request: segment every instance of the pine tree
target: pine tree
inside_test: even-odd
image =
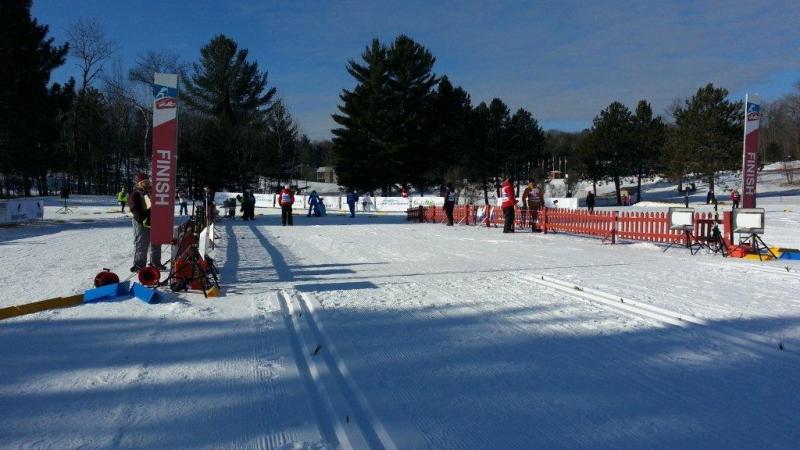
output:
[[[633,119],[633,145],[630,157],[631,167],[637,178],[637,202],[641,201],[641,185],[642,177],[655,171],[657,162],[660,160],[664,145],[665,138],[664,125],[660,117],[653,118],[652,108],[648,102],[641,100],[638,104]]]
[[[736,169],[741,161],[741,147],[743,136],[743,103],[727,101],[728,91],[723,88],[716,88],[710,83],[701,89],[681,107],[676,108],[674,114],[676,126],[676,134],[674,143],[679,151],[691,155],[689,170],[707,176],[710,191],[714,189],[714,180],[716,171]]]
[[[265,151],[261,138],[253,133],[262,128],[276,92],[275,88],[267,88],[268,78],[267,72],[260,72],[257,62],[248,62],[248,50],[238,48],[237,43],[224,35],[218,35],[202,48],[200,62],[193,64],[192,76],[184,80],[184,89],[181,95],[187,106],[203,116],[206,123],[202,135],[202,149],[204,164],[200,166],[200,177],[217,189],[226,185],[244,187],[251,182],[255,175],[254,155],[259,151]]]
[[[60,111],[69,101],[74,84],[70,83],[64,87],[57,84],[49,86],[51,71],[63,64],[68,50],[68,45],[56,46],[53,38],[47,38],[49,27],[38,23],[30,14],[31,0],[0,2],[0,62],[0,119],[0,172],[9,176],[17,176],[21,179],[25,195],[30,195],[33,178],[40,179],[40,186],[46,187],[47,172],[57,157],[55,148],[61,124]]]
[[[273,166],[278,172],[273,174],[278,178],[279,182],[283,180],[289,180],[294,177],[298,163],[297,146],[297,141],[298,135],[297,126],[281,100],[275,102],[267,120],[267,142],[273,156],[274,154]]]
[[[361,55],[364,64],[360,64],[353,60],[348,61],[347,71],[357,81],[353,91],[343,90],[340,96],[342,103],[338,108],[341,114],[334,114],[333,119],[341,127],[332,130],[335,159],[335,169],[341,185],[363,190],[371,190],[380,186],[386,179],[397,175],[397,155],[391,143],[389,134],[390,114],[388,103],[388,73],[387,50],[376,38]]]
[[[542,158],[545,142],[545,138],[544,133],[537,121],[530,112],[521,108],[514,113],[510,120],[510,149],[514,163],[515,173],[513,174],[517,182],[518,191],[523,178],[527,179],[531,178],[537,161]]]
[[[591,142],[604,169],[604,175],[614,180],[617,204],[621,204],[621,177],[628,175],[630,171],[630,156],[633,151],[634,144],[633,137],[633,127],[632,116],[628,108],[618,102],[613,102],[596,117],[593,122]]]
[[[379,187],[387,189],[390,184],[409,181],[421,189],[430,182],[431,172],[428,168],[433,149],[432,141],[435,130],[433,89],[439,80],[431,72],[435,59],[428,50],[408,37],[400,35],[388,49],[375,38],[361,56],[363,64],[350,60],[346,71],[357,81],[353,91],[344,90],[340,96],[342,103],[339,107],[340,114],[333,114],[334,121],[341,127],[333,130],[337,173],[342,184],[370,191]]]
[[[429,159],[434,166],[434,173],[431,179],[437,181],[442,186],[457,181],[453,177],[455,173],[460,171],[467,149],[467,129],[472,108],[469,94],[460,87],[454,87],[446,76],[443,76],[439,82],[437,91],[434,97],[434,111],[435,129],[432,141],[433,151]]]

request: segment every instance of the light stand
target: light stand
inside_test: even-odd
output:
[[[754,233],[751,233],[744,238],[740,237],[739,245],[750,245],[758,255],[760,261],[763,261],[762,255],[770,255],[773,259],[777,259],[776,255],[772,252],[770,248],[765,244],[758,234]],[[762,250],[766,250],[766,252],[762,254]]]
[[[67,197],[63,198],[63,207],[57,210],[56,213],[59,214],[65,214],[72,213],[72,209],[69,208],[67,202]]]
[[[685,247],[689,249],[691,255],[695,255],[701,249],[706,247],[693,233],[695,218],[694,208],[688,208],[670,207],[668,212],[669,230],[679,230],[683,232],[685,239]],[[675,242],[670,242],[668,246],[662,251],[665,252],[675,245],[681,245]]]
[[[683,230],[685,237],[685,247],[690,250],[690,254],[693,255],[697,254],[701,249],[706,247],[690,230],[686,229]],[[665,252],[673,246],[676,245],[681,245],[674,242],[672,242],[662,251]]]

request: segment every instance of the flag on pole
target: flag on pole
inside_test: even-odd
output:
[[[151,227],[150,240],[152,244],[169,244],[172,240],[174,212],[174,201],[176,193],[177,135],[177,75],[156,73],[154,77],[153,91],[154,95],[153,112],[152,166],[151,211]]]
[[[743,184],[742,189],[742,208],[752,208],[756,207],[756,196],[758,163],[758,139],[760,120],[760,102],[756,96],[746,96],[745,100],[744,141],[742,171]]]

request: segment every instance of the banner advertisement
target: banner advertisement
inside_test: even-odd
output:
[[[11,199],[9,200],[0,202],[0,223],[8,223],[23,222],[37,220],[42,220],[44,215],[43,204],[43,200],[23,199]]]
[[[760,120],[760,102],[756,96],[745,96],[744,144],[742,168],[742,208],[754,208],[756,205],[756,196],[758,161],[758,140]]]
[[[153,111],[152,166],[151,175],[151,226],[150,241],[154,244],[167,244],[171,242],[174,217],[174,207],[176,191],[177,139],[177,107],[178,95],[176,74],[167,74],[155,73],[154,77],[153,94],[154,94]]]

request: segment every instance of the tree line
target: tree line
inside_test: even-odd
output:
[[[269,86],[267,73],[233,40],[223,35],[214,36],[201,50],[198,61],[190,64],[169,53],[152,51],[140,55],[132,68],[125,70],[117,57],[120,47],[103,33],[98,23],[92,20],[79,21],[69,28],[66,43],[57,44],[49,35],[48,25],[39,24],[30,14],[31,0],[0,3],[0,127],[0,196],[51,194],[53,189],[67,187],[76,193],[110,194],[129,184],[137,172],[149,172],[152,140],[152,85],[154,72],[179,73],[180,80],[178,176],[180,188],[193,192],[207,184],[215,189],[244,189],[263,179],[271,179],[276,184],[283,180],[313,177],[316,167],[333,164],[331,142],[313,141],[303,135],[275,87]],[[78,65],[78,76],[63,84],[50,82],[51,72],[69,60]]]
[[[741,168],[744,104],[731,100],[726,89],[709,84],[698,89],[691,98],[674,102],[665,118],[654,114],[649,102],[640,99],[633,110],[616,101],[598,113],[589,129],[575,133],[542,130],[532,113],[522,108],[514,112],[499,98],[473,105],[469,93],[452,83],[448,77],[434,74],[435,57],[423,46],[407,36],[401,35],[387,45],[374,38],[357,60],[349,60],[347,70],[355,82],[355,88],[342,90],[339,112],[333,116],[339,127],[332,130],[337,174],[341,184],[360,189],[390,191],[410,184],[421,192],[430,187],[443,188],[446,184],[480,186],[488,203],[487,191],[502,178],[511,177],[520,185],[530,178],[542,183],[552,170],[564,171],[570,186],[581,180],[591,180],[595,194],[598,181],[608,181],[614,184],[617,203],[621,203],[621,187],[625,178],[637,179],[637,202],[641,199],[642,179],[659,175],[675,181],[681,191],[688,176],[706,179],[710,189],[714,189],[715,174],[723,170],[735,170]],[[761,162],[800,160],[797,94],[791,94],[771,104],[762,105]]]

